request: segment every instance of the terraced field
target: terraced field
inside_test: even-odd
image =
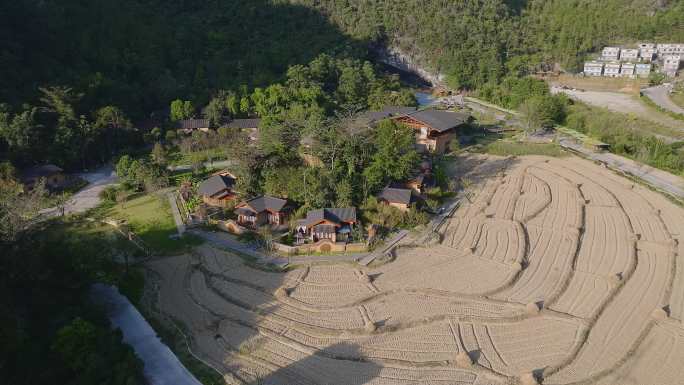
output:
[[[524,157],[502,162],[482,180],[474,198],[461,206],[442,228],[438,245],[403,245],[395,249],[393,262],[371,269],[349,264],[302,267],[285,273],[264,272],[247,267],[237,256],[205,246],[188,255],[149,261],[150,284],[146,293],[159,311],[186,331],[194,354],[223,374],[228,384],[343,384],[443,384],[482,385],[537,384],[676,385],[684,382],[684,260],[684,246],[678,239],[684,232],[684,210],[658,194],[591,163],[575,158]]]

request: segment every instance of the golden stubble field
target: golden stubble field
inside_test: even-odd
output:
[[[510,160],[485,160],[477,168],[486,172],[472,201],[463,205],[442,229],[440,243],[397,248],[394,261],[372,269],[347,264],[303,267],[283,274],[258,271],[245,266],[240,258],[204,245],[194,253],[149,263],[157,309],[185,326],[194,353],[223,373],[228,384],[475,384],[529,384],[680,385],[684,376],[684,275],[683,246],[676,240],[684,231],[684,210],[657,194],[592,163],[576,158],[521,157]]]

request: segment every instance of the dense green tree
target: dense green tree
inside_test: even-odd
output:
[[[170,107],[170,117],[172,121],[176,121],[193,118],[195,114],[195,109],[191,101],[187,100],[184,101],[179,99],[175,99],[177,100],[172,101]]]
[[[413,129],[390,120],[384,120],[378,125],[375,132],[375,139],[376,147],[369,167],[364,170],[364,175],[368,184],[369,190],[373,191],[379,189],[385,184],[392,181],[399,181],[409,176],[411,171],[416,167],[419,160],[419,156],[414,148],[415,135]]]

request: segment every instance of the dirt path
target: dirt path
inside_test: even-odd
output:
[[[551,87],[551,93],[564,93],[573,99],[579,100],[588,104],[600,107],[606,108],[612,111],[627,114],[633,114],[643,119],[651,121],[672,129],[680,131],[684,134],[684,121],[680,121],[649,107],[641,102],[634,96],[626,94],[614,92],[567,90],[562,89],[558,87]]]

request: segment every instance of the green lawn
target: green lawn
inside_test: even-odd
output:
[[[680,107],[684,108],[684,84],[680,83],[675,88],[674,92],[670,94],[670,98],[674,103]]]
[[[136,197],[122,204],[118,204],[109,209],[107,213],[108,217],[127,220],[130,227],[144,242],[158,254],[165,254],[181,252],[186,246],[199,243],[198,239],[187,235],[180,239],[171,238],[177,231],[168,200],[165,194],[160,196],[150,194]]]
[[[485,145],[482,152],[500,156],[511,156],[534,155],[540,155],[556,157],[566,156],[568,154],[562,150],[559,145],[552,143],[526,143],[511,141],[500,140]]]
[[[226,153],[224,148],[220,147],[188,153],[181,152],[176,146],[170,149],[168,156],[169,160],[169,165],[173,166],[182,165],[187,165],[197,161],[201,162],[205,162],[210,159],[217,160],[223,160],[227,158]]]

